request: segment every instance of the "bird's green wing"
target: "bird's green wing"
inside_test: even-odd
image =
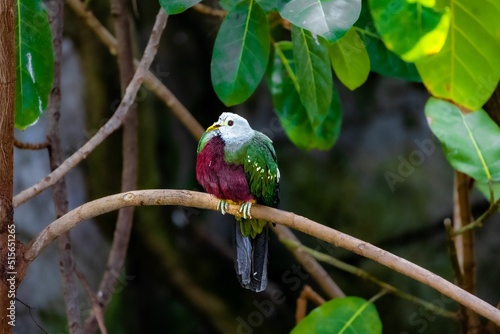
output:
[[[254,137],[246,146],[246,154],[244,162],[244,168],[250,188],[250,192],[256,197],[257,201],[268,206],[277,206],[279,199],[279,178],[280,176],[278,167],[276,154],[271,140],[267,136],[257,131]]]

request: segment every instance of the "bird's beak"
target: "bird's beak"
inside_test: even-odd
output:
[[[207,128],[206,132],[212,131],[217,129],[220,128],[221,124],[219,122],[215,122],[215,123]]]

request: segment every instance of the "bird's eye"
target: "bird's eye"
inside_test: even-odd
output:
[[[228,123],[229,126],[233,126],[234,122],[233,120],[229,120]]]

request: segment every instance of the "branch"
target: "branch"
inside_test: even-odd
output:
[[[48,148],[49,144],[48,140],[40,143],[34,143],[24,142],[20,141],[15,138],[14,139],[14,146],[19,149],[32,150],[40,150]]]
[[[9,296],[9,285],[7,271],[15,272],[22,263],[16,263],[15,268],[8,268],[8,246],[12,245],[9,241],[9,228],[14,223],[13,218],[12,200],[13,188],[13,154],[14,132],[16,80],[15,15],[15,6],[14,1],[0,1],[0,99],[1,103],[0,120],[0,279],[0,333],[12,333],[12,326],[8,325],[9,320],[8,316],[9,312],[8,308],[13,300]]]
[[[292,228],[357,254],[373,260],[385,266],[435,289],[446,296],[471,309],[500,326],[500,310],[428,270],[371,244],[301,216],[289,212],[255,204],[252,208],[252,217],[271,221]],[[142,190],[117,194],[101,198],[84,204],[53,222],[38,234],[27,246],[25,254],[25,259],[28,263],[32,261],[58,236],[76,226],[79,222],[128,206],[167,205],[177,205],[216,210],[218,199],[208,194],[184,190]],[[239,205],[231,203],[227,212],[233,215],[240,216]]]
[[[458,260],[460,268],[460,276],[459,283],[462,288],[470,293],[475,294],[475,270],[474,247],[474,230],[469,230],[454,238]],[[454,171],[454,188],[453,193],[454,211],[453,227],[456,231],[468,224],[473,220],[470,205],[471,177],[461,172]],[[469,309],[462,307],[461,310],[463,315],[462,326],[464,331],[471,334],[476,333],[480,325],[480,320],[477,314]]]
[[[59,122],[61,105],[61,73],[62,51],[64,0],[56,0],[58,11],[49,11],[49,21],[51,26],[54,55],[54,77],[52,89],[50,93],[48,110],[47,141],[50,143],[49,148],[49,161],[51,170],[55,170],[63,160],[61,145]],[[69,333],[76,334],[81,333],[81,322],[78,295],[78,289],[74,272],[74,261],[72,253],[69,231],[58,237],[58,246],[60,257],[60,267]],[[68,212],[68,203],[66,185],[64,177],[53,185],[53,197],[56,215],[57,219]]]
[[[283,243],[289,247],[295,249],[299,249],[312,256],[319,261],[327,263],[337,268],[371,282],[377,285],[381,288],[401,298],[422,306],[426,309],[431,311],[444,317],[451,318],[457,321],[457,314],[435,305],[417,297],[409,294],[373,276],[364,270],[344,262],[331,256],[312,249],[303,245],[298,244],[291,240],[283,240]]]
[[[298,247],[289,248],[297,260],[314,279],[328,296],[331,298],[340,298],[345,296],[344,292],[337,285],[326,271],[311,255],[304,252]],[[291,230],[281,225],[276,225],[273,229],[282,244],[287,245],[286,241],[294,242],[297,245],[302,246],[299,240]]]
[[[133,78],[128,86],[125,94],[117,110],[104,126],[100,128],[98,132],[77,151],[62,163],[59,167],[30,188],[24,190],[13,198],[13,206],[17,207],[36,195],[54,184],[77,164],[84,159],[101,143],[112,133],[118,129],[122,124],[126,116],[129,109],[133,103],[150,65],[153,60],[157,50],[161,34],[166,25],[167,17],[164,11],[160,9],[151,36],[151,38],[146,48],[142,59]]]
[[[134,207],[127,207],[119,210],[112,244],[103,276],[99,285],[97,296],[100,305],[103,311],[110,301],[116,283],[125,261],[133,223]],[[114,23],[114,27],[118,43],[117,52],[117,59],[120,76],[120,86],[123,95],[134,74],[134,67],[129,20],[124,0],[111,0],[111,13]],[[137,189],[138,159],[137,124],[138,120],[136,104],[131,106],[123,125],[122,150],[122,165],[121,192]],[[98,324],[95,311],[85,320],[85,333],[92,333],[96,331]]]
[[[175,115],[191,133],[194,137],[199,139],[204,132],[203,128],[191,114],[169,89],[164,85],[161,82],[152,72],[147,71],[144,80],[144,85],[161,99],[171,110]],[[83,3],[78,0],[67,0],[68,5],[72,8],[75,13],[82,18],[90,29],[94,32],[101,42],[107,46],[111,54],[116,55],[117,53],[118,43],[111,33],[100,23],[91,11],[87,10]],[[136,59],[133,64],[138,65],[138,61]]]

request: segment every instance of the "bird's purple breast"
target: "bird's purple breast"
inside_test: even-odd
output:
[[[245,174],[243,165],[231,164],[224,161],[224,143],[220,136],[216,136],[209,140],[201,152],[198,153],[196,169],[196,174],[198,182],[203,186],[206,191],[220,199],[231,200],[237,202],[251,201],[255,197],[251,194],[247,179]]]

